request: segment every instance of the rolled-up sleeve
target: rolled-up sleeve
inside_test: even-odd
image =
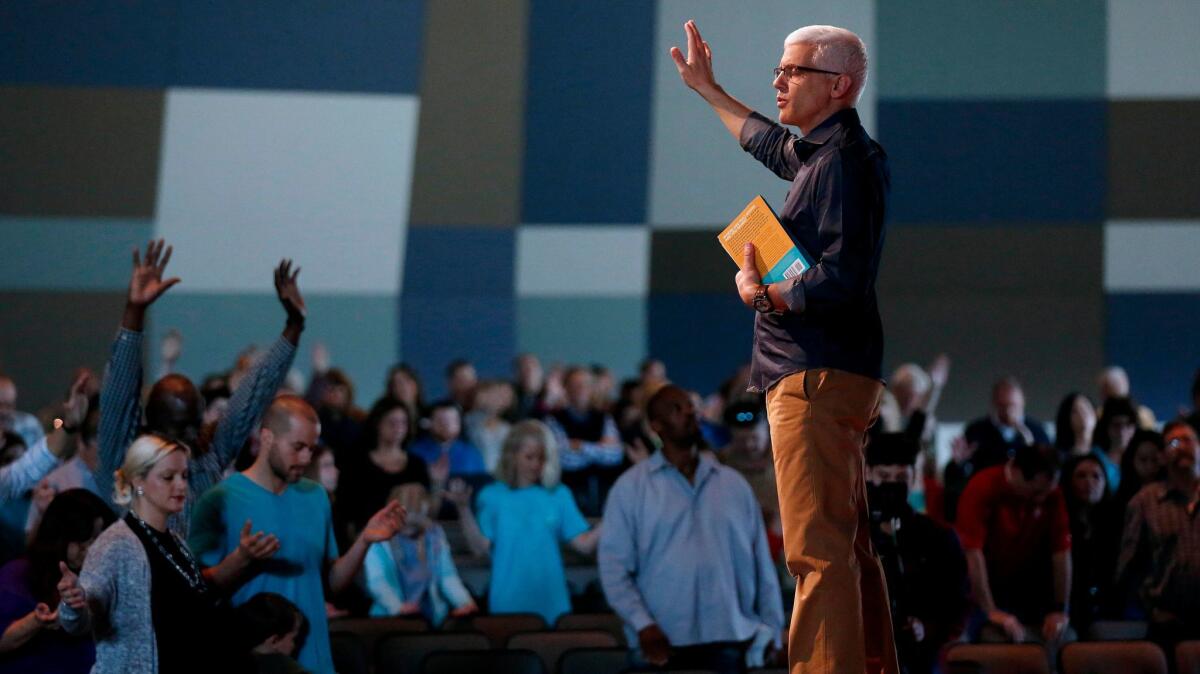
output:
[[[742,148],[779,177],[789,181],[794,179],[801,161],[796,150],[797,137],[782,126],[754,111],[744,122],[739,138]]]

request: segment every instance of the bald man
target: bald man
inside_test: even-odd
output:
[[[787,566],[797,581],[794,613],[789,633],[789,660],[792,673],[898,671],[884,576],[870,541],[862,453],[866,430],[876,420],[881,392],[882,328],[874,287],[884,239],[885,208],[890,179],[885,151],[864,131],[854,107],[867,78],[867,52],[861,40],[851,31],[831,26],[805,26],[787,36],[774,78],[778,123],[756,113],[723,90],[713,78],[712,51],[691,20],[686,25],[687,55],[676,46],[670,51],[683,82],[705,100],[744,149],[790,185],[777,215],[790,237],[816,261],[811,268],[782,282],[764,285],[756,268],[754,247],[748,243],[735,283],[741,300],[756,311],[750,390],[766,393],[779,492]],[[783,125],[799,127],[799,138]]]
[[[194,509],[189,545],[206,569],[206,577],[222,586],[239,586],[233,597],[234,606],[242,604],[259,592],[275,592],[294,602],[309,620],[310,632],[297,660],[305,669],[315,672],[334,672],[326,618],[324,586],[335,594],[346,588],[360,569],[369,545],[390,539],[401,527],[404,513],[396,501],[386,504],[370,519],[349,549],[339,556],[327,493],[319,483],[303,478],[320,435],[320,421],[315,411],[302,398],[287,395],[276,398],[267,410],[259,432],[259,452],[254,463],[243,472],[232,475],[202,496]],[[245,538],[262,535],[250,533],[252,528],[277,541],[270,553],[258,559],[235,555]]]

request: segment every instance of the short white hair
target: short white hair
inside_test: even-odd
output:
[[[795,44],[807,44],[815,46],[813,66],[846,74],[852,78],[851,101],[857,102],[867,81],[868,65],[868,57],[865,45],[859,36],[851,31],[838,27],[826,25],[810,25],[798,29],[789,34],[785,40],[785,46]]]

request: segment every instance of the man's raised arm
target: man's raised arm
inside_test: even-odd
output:
[[[678,46],[671,47],[670,54],[675,63],[684,84],[698,93],[714,110],[731,135],[740,142],[743,124],[752,112],[750,108],[724,91],[722,87],[716,83],[712,68],[712,51],[707,42],[703,40],[694,21],[690,20],[683,25],[687,38],[687,53],[686,58]]]
[[[100,419],[98,437],[100,466],[94,474],[102,498],[111,505],[113,473],[122,463],[125,450],[134,438],[141,420],[140,392],[142,384],[142,344],[145,313],[149,306],[181,279],[177,278],[162,279],[173,249],[160,239],[147,243],[144,260],[137,249],[133,250],[132,268],[126,303],[121,323],[104,372],[100,400]]]
[[[297,282],[300,267],[292,268],[292,261],[284,259],[274,271],[274,283],[278,298],[286,313],[286,322],[281,335],[266,353],[242,379],[230,399],[227,411],[218,424],[212,446],[222,470],[232,463],[248,437],[260,420],[266,408],[274,398],[293,362],[300,336],[305,327],[306,307]]]

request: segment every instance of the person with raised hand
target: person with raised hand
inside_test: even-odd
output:
[[[306,319],[306,307],[297,282],[300,269],[285,258],[274,271],[274,283],[278,299],[287,316],[281,336],[243,378],[233,392],[225,415],[212,428],[203,425],[204,401],[195,384],[177,372],[163,377],[152,386],[145,407],[146,429],[189,446],[189,489],[181,512],[169,518],[169,528],[185,537],[192,502],[201,494],[221,480],[280,387],[292,363]],[[143,411],[139,403],[143,379],[142,357],[143,329],[147,309],[181,280],[177,277],[164,277],[173,251],[162,239],[149,242],[143,256],[135,249],[123,318],[105,371],[101,395],[101,418],[99,430],[100,468],[95,476],[102,495],[112,493],[112,473],[121,463],[125,450],[138,434]]]
[[[792,674],[875,671],[898,672],[885,578],[870,541],[863,473],[864,434],[876,420],[882,390],[883,329],[875,286],[884,244],[890,175],[886,152],[864,129],[855,107],[869,75],[866,45],[854,32],[834,26],[808,25],[787,34],[778,65],[771,69],[777,121],[756,112],[726,92],[714,78],[712,50],[693,21],[686,22],[687,54],[675,46],[669,51],[684,84],[701,96],[744,150],[790,186],[777,215],[788,236],[816,262],[785,281],[765,285],[757,269],[758,254],[751,242],[744,246],[744,260],[734,280],[739,299],[756,312],[749,390],[765,394],[778,480],[787,567],[797,582],[789,639],[789,660]]]
[[[87,416],[88,410],[88,398],[86,394],[89,374],[81,372],[72,384],[62,408],[60,417],[55,420],[54,429],[51,434],[40,439],[27,449],[21,457],[0,469],[0,503],[14,499],[26,493],[55,468],[61,460],[69,458],[77,445],[76,438]]]
[[[154,433],[138,437],[130,446],[121,467],[115,472],[113,501],[129,509],[124,517],[105,530],[91,545],[78,575],[64,563],[60,564],[58,619],[64,630],[73,635],[92,631],[96,642],[96,662],[93,672],[243,672],[249,659],[229,646],[237,641],[232,633],[231,612],[193,557],[185,542],[168,528],[168,519],[182,511],[188,496],[189,449],[184,444]]]

